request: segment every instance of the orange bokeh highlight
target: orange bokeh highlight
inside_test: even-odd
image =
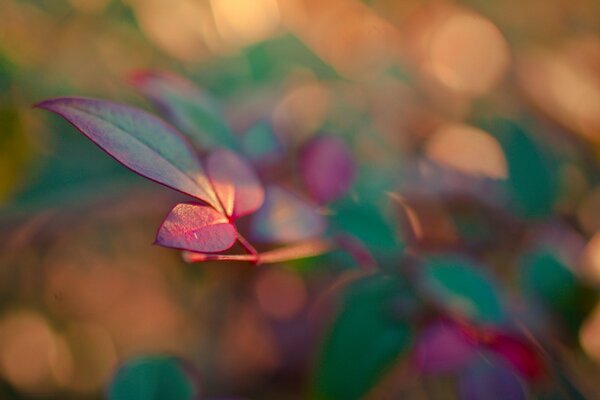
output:
[[[504,179],[508,177],[507,163],[502,148],[496,139],[483,130],[465,124],[449,123],[439,128],[426,142],[425,151],[428,157],[440,164],[470,175],[480,176],[497,179]]]

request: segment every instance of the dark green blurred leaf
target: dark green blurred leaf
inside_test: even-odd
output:
[[[397,234],[391,222],[383,216],[381,212],[375,205],[363,202],[357,203],[349,201],[345,201],[336,205],[332,223],[336,230],[349,234],[360,240],[372,252],[374,257],[394,255],[399,255],[403,250],[404,246],[397,237]]]
[[[173,357],[167,356],[144,356],[127,361],[117,372],[108,390],[108,399],[113,400],[190,400],[196,397],[196,388],[185,371],[180,361]]]
[[[507,183],[513,209],[516,214],[528,218],[542,218],[551,214],[558,194],[558,174],[557,167],[546,151],[521,124],[505,119],[498,118],[484,124],[484,128],[494,135],[499,141],[504,150],[508,165],[509,178]]]
[[[316,368],[313,388],[316,399],[343,399],[348,400],[361,398],[407,349],[411,340],[411,331],[408,325],[393,315],[393,302],[407,295],[398,279],[375,274],[351,285],[343,297],[338,314],[323,344]]]
[[[492,281],[483,274],[480,267],[466,260],[450,255],[448,256],[437,256],[426,260],[425,269],[425,281],[436,301],[450,312],[456,312],[475,321],[485,323],[500,323],[504,316],[504,311],[499,297]]]
[[[596,295],[593,290],[580,284],[575,276],[555,255],[548,251],[540,250],[523,255],[520,264],[520,283],[525,295],[542,306],[548,312],[562,321],[572,334],[577,334],[581,324],[591,310],[595,303]]]

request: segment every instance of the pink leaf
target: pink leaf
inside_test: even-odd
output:
[[[237,231],[224,215],[209,207],[196,203],[180,203],[173,208],[160,227],[156,239],[156,243],[162,246],[197,252],[220,252],[228,249],[235,243],[237,236]]]
[[[219,210],[221,209],[217,197],[208,180],[196,155],[187,142],[174,128],[152,115],[135,108],[104,100],[74,97],[63,97],[44,101],[35,105],[60,115],[103,150],[125,166],[138,174],[156,182],[204,201]]]
[[[231,151],[223,149],[219,149],[212,152],[208,157],[206,163],[206,167],[209,178],[218,197],[227,215],[234,219],[251,213],[257,210],[262,204],[264,200],[264,188],[254,172],[252,167],[243,159]]]
[[[350,187],[355,177],[355,165],[352,153],[343,140],[334,136],[328,135],[322,135],[313,139],[305,145],[300,157],[300,171],[304,182],[312,198],[321,204],[330,202],[337,199],[345,194]]]
[[[453,372],[461,368],[472,359],[477,349],[476,344],[472,342],[460,328],[450,322],[439,321],[429,325],[421,334],[414,349],[414,361],[419,369],[424,372],[432,374]]]
[[[316,211],[316,207],[291,193],[277,186],[272,185],[267,187],[265,198],[265,202],[255,215],[252,221],[251,227],[253,238],[263,242],[276,242],[289,243],[308,239],[322,234],[327,226],[324,217]]]

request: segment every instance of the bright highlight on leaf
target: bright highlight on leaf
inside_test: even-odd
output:
[[[194,143],[203,148],[211,148],[217,146],[232,148],[237,148],[236,138],[225,122],[218,104],[208,93],[202,91],[191,82],[184,78],[171,73],[152,71],[141,71],[133,74],[132,81],[135,86],[143,95],[149,99],[162,115],[176,126],[191,139]]]
[[[352,153],[344,141],[337,137],[330,135],[323,135],[315,138],[308,143],[304,148],[300,157],[300,171],[305,184],[312,198],[320,203],[328,203],[343,196],[350,187],[355,177],[355,165]]]
[[[243,159],[236,154],[228,150],[223,149],[219,149],[212,152],[208,157],[206,161],[206,167],[209,178],[218,197],[227,215],[234,219],[251,213],[257,210],[262,205],[264,198],[264,190],[261,183],[250,165]]]
[[[209,207],[196,203],[182,203],[174,207],[164,221],[157,234],[156,243],[162,246],[197,252],[219,252],[229,249],[235,242],[237,238],[237,233],[235,228],[224,215]]]
[[[48,100],[38,103],[37,107],[43,108],[60,115],[106,152],[131,170],[149,179],[204,201],[218,210],[222,209],[214,192],[195,154],[182,136],[174,129],[161,120],[139,109],[104,100],[75,97],[65,97]]]

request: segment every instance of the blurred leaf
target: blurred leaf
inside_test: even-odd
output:
[[[175,206],[163,222],[157,234],[156,243],[162,246],[184,250],[199,252],[217,252],[229,249],[236,242],[237,234],[235,227],[228,220],[226,216],[211,208],[197,203],[183,203]]]
[[[452,313],[458,313],[475,321],[483,323],[499,323],[504,317],[504,312],[494,284],[482,273],[481,268],[468,261],[454,256],[449,255],[432,257],[425,261],[425,283],[438,304]]]
[[[313,199],[320,203],[328,203],[337,199],[345,194],[352,184],[355,177],[356,169],[353,155],[351,151],[343,140],[332,135],[320,135],[310,140],[304,147],[300,155],[300,161],[299,169],[305,185]]]
[[[392,224],[386,219],[375,205],[364,202],[356,203],[346,200],[335,205],[335,212],[332,218],[332,225],[337,230],[349,234],[358,239],[372,252],[374,257],[397,255],[402,252],[404,246],[399,240]]]
[[[109,101],[71,97],[50,99],[36,105],[53,112],[63,117],[87,137],[122,164],[144,177],[207,202],[217,210],[221,209],[219,202],[195,154],[178,132],[157,118],[140,110]]]
[[[548,251],[540,250],[523,255],[520,262],[520,279],[521,287],[525,295],[542,306],[547,311],[555,317],[559,318],[572,334],[576,335],[582,322],[592,309],[595,303],[596,295],[593,290],[580,284],[575,276],[555,255]]]
[[[257,210],[262,204],[264,200],[264,190],[262,184],[256,175],[252,166],[236,154],[230,151],[222,149],[217,149],[209,154],[206,161],[206,169],[211,183],[221,204],[224,208],[226,215],[235,219],[253,212]]]
[[[476,360],[460,375],[459,386],[459,398],[462,400],[524,400],[527,398],[524,386],[509,365],[502,360],[495,357],[480,357]]]
[[[457,371],[472,359],[477,349],[475,343],[457,326],[450,322],[442,321],[436,321],[425,328],[420,334],[414,351],[415,363],[417,368],[421,371],[432,374],[447,373]]]
[[[541,377],[544,371],[542,362],[530,343],[519,337],[508,334],[501,333],[497,333],[492,335],[487,341],[486,346],[505,359],[523,377],[530,381],[533,381]]]
[[[128,361],[118,370],[108,389],[108,400],[115,400],[189,400],[197,398],[197,389],[187,374],[179,360],[173,357],[165,356],[143,356]]]
[[[240,138],[241,144],[244,154],[248,156],[254,163],[260,166],[269,165],[283,156],[283,151],[282,144],[276,135],[271,124],[266,120],[261,120],[250,127]]]
[[[24,174],[24,167],[26,163],[30,158],[30,147],[25,135],[24,128],[18,112],[11,108],[6,108],[0,107],[0,204],[2,204],[8,197],[14,193],[19,185]]]
[[[408,348],[411,341],[411,331],[408,325],[393,315],[393,302],[404,294],[401,282],[394,278],[378,275],[366,278],[351,285],[343,296],[339,311],[324,341],[315,371],[313,391],[317,399],[360,399]]]
[[[275,185],[271,185],[266,188],[264,204],[253,217],[251,224],[252,237],[256,240],[262,242],[277,242],[288,243],[311,238],[323,233],[326,226],[325,218],[317,212],[316,206],[306,201],[286,190]]]
[[[509,177],[507,183],[514,210],[518,215],[529,218],[542,218],[551,214],[558,194],[558,172],[556,166],[552,163],[548,154],[521,125],[507,119],[497,118],[485,124],[486,129],[498,139],[504,151],[507,160]]]
[[[201,90],[191,82],[179,76],[169,73],[150,71],[143,71],[134,74],[132,80],[134,84],[143,95],[147,97],[162,114],[202,149],[208,149],[218,146],[233,149],[237,148],[237,139],[227,125],[216,100],[207,93]]]

